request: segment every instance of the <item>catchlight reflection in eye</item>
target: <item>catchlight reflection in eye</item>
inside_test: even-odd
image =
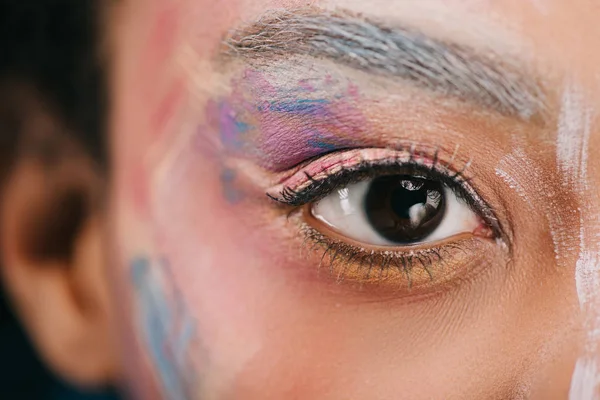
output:
[[[342,235],[368,245],[383,246],[409,246],[442,240],[463,233],[472,232],[479,226],[480,222],[475,212],[447,186],[440,182],[416,176],[393,175],[375,178],[346,186],[333,192],[313,205],[311,211],[313,216]]]

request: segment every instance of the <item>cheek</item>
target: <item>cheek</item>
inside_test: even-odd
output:
[[[511,380],[512,358],[528,351],[514,344],[528,342],[506,332],[517,323],[512,318],[519,315],[514,303],[501,306],[494,302],[476,300],[507,297],[501,294],[509,289],[498,282],[507,282],[504,269],[492,268],[474,284],[455,294],[438,300],[413,303],[358,301],[339,287],[332,288],[305,278],[299,271],[317,268],[302,261],[297,243],[285,240],[289,228],[275,227],[273,213],[264,204],[264,194],[246,190],[238,184],[235,173],[224,171],[217,160],[204,157],[188,148],[180,154],[170,167],[158,174],[151,184],[152,234],[156,249],[170,260],[174,279],[197,323],[198,340],[206,353],[193,355],[203,364],[200,370],[206,392],[224,394],[226,398],[333,398],[393,398],[399,392],[442,397],[450,393],[463,393],[466,387],[494,394],[493,382],[485,378],[494,375],[505,381]],[[483,363],[479,354],[493,354],[491,361]],[[474,372],[467,361],[472,359],[479,372]]]
[[[297,274],[289,270],[307,267],[289,261],[290,250],[282,238],[275,236],[265,221],[272,216],[256,204],[258,195],[261,201],[265,194],[250,194],[236,186],[234,176],[223,179],[223,172],[217,163],[200,162],[194,154],[178,157],[176,172],[166,174],[164,180],[153,185],[153,209],[158,246],[169,258],[177,285],[183,293],[198,324],[199,338],[208,352],[203,374],[208,385],[207,391],[235,396],[245,392],[244,398],[264,398],[264,393],[281,394],[280,398],[298,397],[316,398],[348,371],[340,362],[356,368],[358,364],[350,359],[370,346],[367,340],[351,333],[360,331],[352,310],[340,308],[340,303],[303,281],[296,281]]]

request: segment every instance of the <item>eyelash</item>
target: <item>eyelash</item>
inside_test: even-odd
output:
[[[464,245],[448,243],[438,248],[425,249],[410,251],[371,251],[351,245],[324,235],[316,229],[303,223],[302,230],[307,241],[311,242],[310,250],[320,247],[322,252],[318,268],[321,271],[325,259],[328,258],[330,275],[334,275],[336,269],[340,271],[335,278],[339,283],[345,279],[348,269],[354,263],[358,265],[354,268],[359,282],[369,282],[374,275],[377,281],[387,278],[386,273],[391,268],[395,268],[404,275],[407,284],[410,289],[414,279],[413,275],[415,268],[420,266],[426,273],[431,282],[434,278],[432,268],[435,262],[439,262],[441,267],[445,262],[445,255],[452,250],[466,251]],[[342,268],[335,268],[339,263]],[[377,268],[379,273],[374,273]]]
[[[467,162],[461,170],[453,171],[440,160],[438,151],[435,152],[431,162],[425,164],[423,155],[411,147],[408,160],[403,160],[399,157],[379,160],[361,161],[351,166],[344,166],[332,173],[320,174],[318,179],[303,171],[307,184],[299,185],[301,189],[295,189],[289,186],[283,186],[276,196],[266,193],[269,197],[279,203],[293,208],[287,218],[303,206],[319,201],[340,187],[381,176],[397,174],[423,176],[427,179],[438,180],[451,189],[455,194],[475,211],[490,229],[494,237],[502,237],[502,230],[492,210],[469,185],[474,178],[465,176],[471,162]],[[328,236],[304,222],[301,229],[306,242],[312,243],[311,250],[320,247],[323,252],[320,258],[319,270],[327,258],[331,275],[337,263],[340,263],[342,273],[337,276],[338,281],[343,280],[347,267],[353,263],[358,265],[355,269],[361,282],[370,281],[374,269],[379,268],[379,281],[390,267],[396,268],[405,275],[409,288],[412,284],[412,278],[414,267],[421,266],[432,281],[434,272],[430,269],[436,263],[445,264],[445,255],[452,250],[464,251],[466,244],[446,243],[436,248],[401,250],[389,250],[383,251],[360,248]]]
[[[433,162],[429,165],[418,161],[414,149],[411,149],[411,158],[407,161],[400,161],[399,159],[371,161],[362,161],[350,167],[344,167],[333,173],[327,173],[324,177],[317,179],[305,172],[306,178],[310,183],[297,191],[288,186],[284,186],[279,192],[277,197],[267,193],[267,196],[278,203],[297,208],[320,200],[330,194],[336,189],[347,185],[382,176],[398,174],[419,176],[424,174],[427,179],[438,180],[453,190],[455,194],[475,211],[491,227],[495,234],[501,235],[501,228],[491,208],[477,194],[468,184],[474,179],[473,175],[467,178],[466,174],[471,162],[467,162],[461,170],[451,173],[448,166],[442,164],[437,154],[433,158]]]

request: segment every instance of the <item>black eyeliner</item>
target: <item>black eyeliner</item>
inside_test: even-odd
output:
[[[428,166],[418,162],[413,156],[409,161],[391,160],[363,161],[351,167],[347,167],[318,179],[304,172],[309,183],[298,191],[286,186],[279,192],[278,196],[267,194],[273,200],[281,204],[297,208],[320,200],[332,193],[337,189],[353,184],[383,176],[396,175],[403,175],[417,177],[440,182],[452,190],[455,195],[464,202],[486,222],[495,234],[502,236],[502,230],[491,208],[477,194],[468,183],[474,178],[465,176],[467,167],[455,172],[449,173],[443,169],[439,168],[439,161]]]

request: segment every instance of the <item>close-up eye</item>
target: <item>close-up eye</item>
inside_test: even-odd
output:
[[[600,400],[600,53],[600,0],[0,0],[0,351],[0,399],[197,400],[457,400]]]
[[[481,222],[473,210],[449,187],[440,181],[421,176],[399,175],[389,175],[353,184],[336,190],[311,206],[311,213],[317,219],[343,235],[366,244],[384,246],[406,246],[446,239],[455,235],[474,231]]]
[[[411,147],[404,150],[382,149],[356,149],[327,154],[295,169],[291,175],[266,194],[279,203],[293,208],[290,214],[298,213],[302,233],[312,248],[320,249],[319,264],[329,263],[329,270],[340,280],[350,277],[360,282],[386,280],[399,274],[408,285],[431,282],[437,276],[450,274],[485,257],[485,247],[495,243],[492,239],[502,237],[502,231],[492,210],[472,187],[473,176],[467,176],[470,163],[466,161],[460,169],[450,165],[459,163],[454,155],[444,162],[442,153],[436,149],[429,157]]]

